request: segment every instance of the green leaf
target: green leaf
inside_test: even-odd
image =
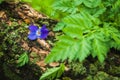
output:
[[[25,52],[21,55],[20,56],[17,62],[18,66],[19,67],[20,67],[26,64],[26,62],[27,64],[29,60],[29,56],[28,58],[27,52]]]
[[[32,0],[20,0],[23,2],[32,2]]]
[[[80,40],[81,41],[76,44],[78,50],[77,50],[75,59],[79,59],[80,62],[82,62],[85,58],[89,56],[91,48],[91,42],[85,38],[83,38]],[[79,47],[80,47],[80,48],[79,49]]]
[[[95,37],[93,41],[92,46],[93,47],[92,50],[92,56],[95,57],[97,56],[99,61],[102,63],[105,59],[107,53],[109,49],[109,45],[108,45],[104,42]]]
[[[73,4],[77,6],[79,6],[81,4],[83,4],[81,3],[85,0],[73,0]]]
[[[65,35],[67,35],[73,38],[79,38],[80,39],[83,34],[82,30],[80,29],[82,28],[76,27],[70,27],[72,28],[67,27],[63,29],[63,32],[67,34]]]
[[[92,27],[92,16],[89,15],[89,14],[82,12],[84,13],[72,15],[68,16],[63,19],[63,22],[67,24],[66,28],[67,27],[76,27],[74,28],[78,27],[82,29],[81,30],[87,29]]]
[[[65,27],[65,23],[61,22],[59,22],[59,24],[58,22],[56,26],[55,24],[55,28],[52,30],[57,31],[61,30]]]
[[[39,80],[54,80],[55,78],[59,78],[61,76],[65,69],[65,65],[63,64],[61,64],[60,67],[57,67],[49,69],[41,76]]]
[[[90,54],[91,47],[91,44],[86,38],[74,39],[70,37],[66,36],[62,36],[60,39],[60,41],[58,41],[54,47],[51,52],[47,57],[45,60],[47,63],[55,61],[59,61],[60,60],[64,61],[65,59],[69,59],[69,61],[75,60],[79,59],[77,60],[82,61]]]
[[[59,0],[61,1],[56,1],[53,6],[54,9],[58,11],[59,9],[59,11],[73,14],[77,12],[78,10],[77,6],[76,8],[75,6],[77,5],[73,4],[73,1],[69,0]],[[80,1],[79,3],[81,3]],[[68,3],[69,3],[69,4],[68,5]]]
[[[93,16],[98,17],[106,11],[106,8],[102,8],[94,10],[97,12],[94,12]]]
[[[79,0],[77,0],[74,2],[75,0],[68,0],[64,1],[60,0],[58,4],[56,10],[67,13],[69,13],[69,15],[64,17],[58,24],[60,24],[61,25],[57,25],[54,29],[57,31],[62,30],[64,34],[61,36],[59,38],[55,45],[51,51],[51,52],[47,57],[45,60],[47,63],[55,61],[62,61],[66,60],[71,61],[77,60],[82,61],[91,54],[93,58],[96,57],[97,57],[100,62],[103,62],[105,59],[110,48],[114,47],[115,48],[120,49],[120,33],[119,28],[120,30],[119,21],[120,23],[119,16],[119,9],[120,9],[119,5],[119,1],[109,0],[110,1],[94,0],[80,0],[79,4],[75,3]],[[74,7],[78,9],[74,14],[70,13],[71,12]],[[60,7],[61,5],[62,7],[62,8]],[[112,3],[113,1],[113,5]],[[68,4],[69,3],[71,4]],[[73,6],[70,6],[71,5]],[[70,12],[69,11],[70,9]],[[74,10],[73,11],[74,13]]]
[[[68,53],[68,51],[71,47],[72,46],[74,41],[76,41],[74,39],[68,36],[64,36],[64,35],[60,37],[59,36],[59,40],[60,41],[56,42],[56,44],[53,49],[52,49],[50,54],[46,57],[45,62],[49,63],[50,62],[57,61],[61,59],[64,60],[68,57],[70,53]],[[59,53],[60,56],[58,56]]]
[[[96,25],[95,21],[96,19],[92,16],[87,13],[83,12],[82,12],[79,14],[71,15],[64,18],[63,21],[66,25],[63,30],[63,32],[66,34],[64,35],[60,37],[59,36],[59,41],[54,44],[56,44],[53,49],[52,49],[50,54],[46,57],[45,61],[48,63],[55,61],[61,61],[59,60],[63,61],[67,59],[70,61],[77,60],[79,60],[81,62],[87,57],[90,55],[91,51],[92,48],[97,48],[95,47],[92,47],[91,43],[92,43],[92,39],[94,39],[94,34],[96,34],[96,38],[100,39],[102,41],[106,41],[105,38],[106,40],[104,33],[101,31],[105,29],[99,28],[99,26],[95,26],[99,24],[97,23]],[[100,61],[101,59],[101,63],[104,57],[101,57],[101,55],[106,54],[106,52],[101,54],[100,53],[95,55],[96,57],[97,55]],[[102,46],[106,47],[106,45],[104,45]],[[92,53],[94,54],[97,52]],[[97,34],[95,33],[96,31],[97,33]],[[91,40],[90,37],[91,35]],[[101,46],[96,46],[99,47]],[[98,44],[99,45],[99,41]],[[101,41],[100,44],[101,45]]]
[[[84,0],[83,2],[85,6],[89,7],[90,8],[94,8],[100,5],[101,1],[102,0]]]

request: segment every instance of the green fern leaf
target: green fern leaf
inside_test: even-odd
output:
[[[90,42],[85,38],[78,39],[74,39],[68,36],[63,36],[60,38],[60,42],[59,40],[54,47],[51,52],[47,57],[45,60],[47,63],[54,61],[59,61],[60,60],[64,61],[65,59],[69,59],[69,61],[72,61],[74,58],[74,60],[77,59],[75,60],[79,59],[77,60],[82,61],[90,54],[91,46]]]
[[[98,6],[99,4],[100,6],[101,0],[84,0],[83,2],[85,6],[89,7],[90,8],[94,8]]]
[[[95,57],[97,56],[99,61],[102,63],[105,59],[107,53],[109,49],[109,46],[105,43],[107,42],[104,42],[95,37],[92,44],[92,56]]]
[[[26,64],[27,62],[28,64],[29,58],[26,52],[24,52],[19,58],[17,62],[18,63],[18,67],[20,67]]]
[[[76,40],[75,40],[72,38],[68,36],[62,35],[64,36],[59,37],[59,40],[51,51],[51,52],[47,57],[45,60],[45,62],[48,62],[57,61],[61,59],[64,60],[69,56],[69,51],[68,51]],[[60,56],[57,55],[60,54]],[[73,54],[73,56],[74,56],[74,55]]]
[[[91,54],[94,57],[98,57],[98,59],[101,63],[105,60],[107,53],[111,47],[115,47],[120,48],[119,46],[120,42],[120,31],[112,26],[109,26],[112,24],[106,23],[101,23],[104,25],[100,25],[100,24],[100,20],[95,17],[91,16],[90,14],[83,11],[84,12],[78,13],[80,14],[70,15],[68,16],[63,19],[62,20],[62,21],[65,25],[64,29],[62,26],[62,30],[64,33],[65,34],[60,37],[59,36],[59,40],[51,51],[51,53],[47,56],[48,57],[44,60],[48,63],[55,61],[63,61],[67,59],[68,61],[79,60],[80,62],[82,61]]]
[[[63,11],[61,12],[71,13],[72,14],[77,12],[78,11],[78,7],[77,9],[76,5],[73,4],[73,1],[69,0],[59,0],[61,1],[56,1],[56,3],[54,3],[53,8],[56,10]],[[80,1],[79,3],[81,3]]]
[[[112,33],[111,36],[114,41],[111,43],[111,46],[115,48],[120,50],[120,32],[118,33]]]
[[[63,21],[63,22],[67,24],[66,28],[67,27],[78,27],[82,29],[80,30],[89,29],[92,27],[93,23],[92,21],[94,21],[92,19],[94,18],[88,14],[84,12],[82,12],[79,14],[71,15],[64,18]]]
[[[56,67],[51,69],[49,69],[41,76],[39,80],[54,80],[55,78],[59,78],[62,74],[64,72],[65,66],[64,64],[61,64],[60,67]]]
[[[63,32],[67,34],[65,35],[67,35],[73,38],[77,38],[80,39],[83,34],[83,32],[80,27],[70,27],[72,28],[67,27],[63,29]]]
[[[73,4],[77,6],[78,6],[83,3],[84,0],[73,0]]]
[[[84,60],[87,56],[89,56],[91,48],[91,44],[90,41],[85,38],[83,38],[80,40],[81,41],[76,44],[78,50],[77,50],[75,59],[79,59],[80,62]]]
[[[103,33],[104,32],[107,38],[108,37],[110,40],[110,42],[111,48],[115,47],[113,48],[120,50],[120,31],[116,28],[112,26],[108,26],[110,25],[106,23],[105,22],[104,27]]]
[[[90,30],[94,29],[95,26],[92,26],[97,24],[94,24],[94,20],[95,20],[93,17],[86,13],[82,12],[81,14],[71,15],[64,18],[63,21],[66,25],[64,29],[63,28],[63,32],[66,34],[62,36],[59,38],[59,40],[51,51],[51,53],[47,56],[48,57],[44,60],[49,63],[49,62],[58,61],[60,60],[63,61],[67,59],[70,61],[75,60],[83,61],[90,53],[92,47],[91,45],[91,41],[87,40],[89,39],[89,37],[85,37],[89,32],[91,34],[92,31]],[[88,32],[86,31],[89,30]],[[84,35],[85,33],[86,35]]]
[[[110,43],[112,49],[113,48],[120,50],[120,43],[116,43],[115,41],[111,41]]]
[[[59,22],[59,24],[58,22],[56,26],[55,24],[55,28],[52,30],[57,31],[61,30],[65,27],[65,23],[63,22]]]

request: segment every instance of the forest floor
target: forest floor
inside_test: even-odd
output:
[[[0,49],[0,67],[2,67],[2,69],[0,71],[0,80],[39,80],[40,75],[43,74],[46,69],[49,68],[55,67],[60,65],[60,63],[56,62],[51,63],[49,64],[45,64],[44,61],[45,58],[49,53],[51,49],[54,45],[54,43],[56,40],[56,36],[61,34],[61,32],[55,32],[54,33],[53,28],[57,23],[57,21],[55,20],[50,19],[44,15],[36,11],[31,7],[27,4],[21,3],[17,4],[13,4],[4,3],[0,4],[0,44],[1,44]],[[82,63],[78,62],[67,63],[67,61],[65,62],[66,68],[65,72],[64,73],[61,77],[60,79],[54,79],[57,80],[120,80],[120,51],[114,50],[116,49],[111,49],[111,50],[108,54],[106,59],[104,63],[100,64],[95,57],[95,59],[94,59],[90,56],[83,62]],[[27,27],[28,26],[31,24],[34,24],[40,26],[41,26],[44,24],[46,24],[48,29],[49,29],[49,33],[48,37],[44,40],[36,39],[38,40],[32,41],[28,40],[27,38],[29,31]],[[21,55],[22,54],[21,52],[23,51],[28,51],[29,53],[30,60],[30,64],[28,64],[19,68],[15,66],[15,61],[12,60],[16,60],[17,56]],[[18,30],[24,30],[15,35],[18,36],[18,35],[21,37],[10,38],[9,34],[13,33]],[[14,42],[16,42],[16,44],[10,44],[9,42],[10,40]],[[1,35],[3,31],[6,31],[6,33],[6,34]],[[6,30],[8,27],[10,31],[7,31]],[[2,52],[5,55],[1,56]],[[10,26],[14,26],[13,28]],[[17,49],[16,47],[17,44]]]

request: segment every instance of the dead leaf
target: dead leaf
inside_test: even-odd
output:
[[[37,65],[43,67],[47,65],[44,61],[45,60],[37,62],[36,63]]]
[[[47,69],[44,67],[39,67],[44,71]]]
[[[9,19],[6,23],[10,26],[12,25],[12,23]]]
[[[49,66],[54,67],[59,66],[59,63],[57,62],[53,62],[49,64]]]
[[[26,22],[24,23],[28,24],[32,23],[32,20],[31,20],[27,18],[23,20]]]
[[[39,51],[37,48],[33,47],[32,46],[31,51],[32,51],[36,53],[40,52]]]
[[[51,31],[50,31],[48,35],[49,36],[54,37],[55,35],[55,33]]]
[[[6,15],[5,11],[0,11],[0,19],[7,19],[7,15]]]
[[[40,49],[38,53],[39,54],[43,54],[47,55],[49,52],[44,50]]]

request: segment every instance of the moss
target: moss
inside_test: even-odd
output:
[[[0,43],[1,43],[0,48],[0,53],[1,51],[0,56],[1,56],[0,58],[2,57],[1,65],[0,67],[2,67],[5,74],[5,76],[9,78],[9,80],[38,80],[40,75],[41,75],[41,71],[40,68],[36,67],[38,66],[33,64],[29,65],[25,65],[25,66],[20,68],[16,67],[16,61],[22,52],[23,53],[25,51],[21,46],[21,42],[19,41],[24,40],[25,40],[27,36],[27,32],[28,32],[25,26],[27,25],[25,24],[23,24],[21,25],[16,22],[18,21],[14,19],[10,20],[12,21],[11,23],[13,24],[9,25],[8,25],[4,23],[0,23],[0,38],[1,42]],[[4,55],[1,54],[3,53]]]
[[[112,76],[104,72],[100,71],[99,72],[98,71],[96,75],[95,75],[93,80],[120,80],[119,78],[115,77]]]
[[[82,80],[120,80],[120,78],[116,77],[114,77],[102,71],[98,71],[96,75],[92,76],[94,75],[89,75],[85,78]]]
[[[9,78],[11,80],[22,80],[22,78],[21,78],[16,74],[12,71],[11,70],[4,62],[3,67],[5,76]]]
[[[90,64],[89,74],[93,74],[92,75],[96,74],[98,70],[96,66],[94,64]]]
[[[2,52],[0,52],[0,58],[5,54]]]
[[[118,75],[120,78],[120,66],[117,67],[117,66],[112,65],[107,72],[110,74],[114,75]]]
[[[76,63],[71,63],[71,68],[74,74],[74,75],[78,75],[78,74],[82,75],[86,73],[86,69],[83,65],[83,64],[79,62],[80,63],[74,62]]]
[[[67,77],[63,77],[62,80],[73,80],[71,78]]]

